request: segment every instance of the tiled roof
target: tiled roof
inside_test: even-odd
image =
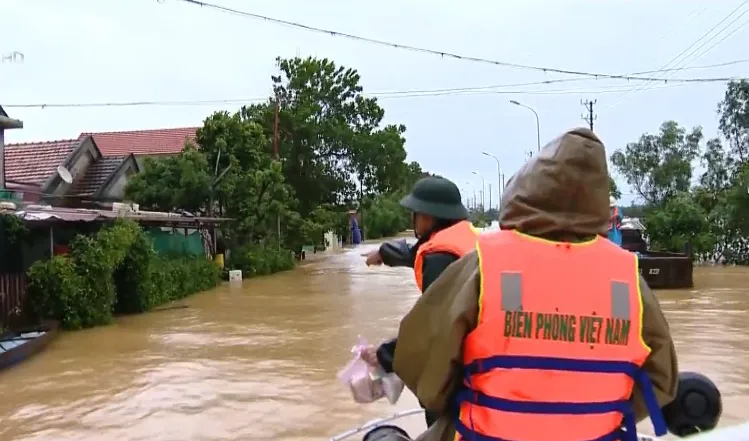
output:
[[[91,134],[103,157],[124,156],[129,154],[142,155],[171,154],[177,154],[183,150],[186,140],[191,140],[195,138],[197,127],[115,132],[82,133],[81,137]]]
[[[88,167],[82,179],[76,181],[67,193],[73,195],[92,195],[96,193],[115,170],[116,170],[128,156],[122,156],[120,157],[114,157],[100,158]]]
[[[5,148],[5,180],[24,184],[41,185],[54,173],[59,165],[63,164],[66,158],[79,144],[79,140],[71,139],[37,143],[8,144]]]

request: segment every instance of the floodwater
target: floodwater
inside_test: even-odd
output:
[[[0,373],[0,440],[30,441],[117,441],[310,440],[321,441],[370,419],[418,406],[414,397],[406,393],[395,407],[383,402],[364,406],[353,403],[347,390],[336,381],[336,371],[350,358],[349,350],[359,334],[374,342],[395,335],[399,321],[419,295],[408,269],[367,268],[359,254],[375,247],[367,245],[317,258],[290,272],[248,281],[191,297],[182,303],[190,306],[119,319],[115,325],[61,335],[47,350],[15,368]],[[697,268],[694,291],[658,291],[675,336],[682,370],[697,370],[710,376],[721,388],[724,398],[723,426],[741,421],[749,404],[749,319],[749,270],[738,268]],[[403,419],[403,426],[414,436],[425,427],[420,415]]]

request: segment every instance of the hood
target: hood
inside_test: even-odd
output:
[[[591,130],[581,128],[567,132],[544,146],[539,153],[527,161],[507,184],[501,206],[499,221],[501,229],[514,229],[527,234],[563,240],[573,240],[607,233],[609,212],[609,185],[606,155],[603,144]]]

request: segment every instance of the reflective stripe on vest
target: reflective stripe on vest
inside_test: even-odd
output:
[[[636,440],[635,417],[629,402],[635,382],[639,382],[657,435],[665,434],[666,428],[648,376],[641,368],[650,351],[641,336],[641,302],[637,261],[634,255],[599,237],[587,243],[569,244],[546,241],[511,231],[501,231],[481,235],[478,240],[481,280],[478,326],[464,340],[465,381],[456,396],[458,412],[455,416],[456,438],[471,441],[599,441]],[[621,431],[622,422],[627,430]]]
[[[458,256],[459,258],[472,251],[476,248],[476,241],[479,234],[470,221],[461,221],[447,228],[434,233],[427,242],[421,244],[417,250],[414,263],[414,273],[417,285],[420,291],[423,291],[423,261],[424,255],[437,252],[447,252]]]
[[[613,230],[615,225],[617,229],[621,227],[621,222],[619,218],[619,212],[618,207],[613,207],[613,212],[610,217],[609,226],[609,231]]]

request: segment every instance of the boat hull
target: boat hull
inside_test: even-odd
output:
[[[647,251],[639,251],[638,257],[640,272],[643,277],[651,289],[688,289],[693,287],[693,262],[691,257],[685,254]]]
[[[7,369],[20,363],[34,355],[42,350],[59,335],[59,323],[50,321],[38,326],[17,331],[4,333],[0,338],[0,371]]]

